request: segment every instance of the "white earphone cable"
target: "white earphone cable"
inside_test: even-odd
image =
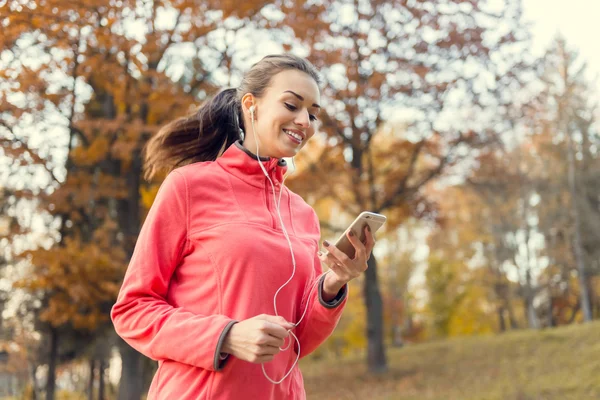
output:
[[[281,186],[281,188],[278,200],[273,182],[260,159],[259,150],[259,140],[256,134],[254,119],[254,109],[252,105],[250,110],[251,116],[251,121],[253,133],[256,144],[256,152],[257,160],[264,174],[268,180],[271,186],[273,198],[281,227],[289,246],[292,260],[293,269],[290,277],[276,292],[273,299],[274,311],[276,316],[279,316],[277,309],[277,297],[279,293],[294,277],[296,270],[296,262],[291,241],[284,224],[280,209],[281,198],[284,188],[285,181],[288,175],[284,176]],[[300,341],[291,329],[287,331],[296,341],[298,348],[297,356],[289,371],[278,381],[271,378],[267,374],[263,363],[261,364],[264,376],[273,384],[279,384],[285,380],[291,373],[298,362],[301,354]],[[309,291],[307,299],[309,299],[314,289],[322,277],[329,273],[328,270],[315,279]],[[300,318],[294,325],[295,328],[301,323],[308,309],[309,301],[307,301],[303,312]],[[284,348],[280,348],[281,351],[286,351],[292,343],[290,339],[290,343]],[[295,162],[294,169],[295,171]]]

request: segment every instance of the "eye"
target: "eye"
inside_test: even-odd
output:
[[[297,109],[297,107],[293,105],[288,103],[284,103],[286,107],[287,108],[291,111],[296,111]],[[315,115],[311,114],[309,114],[309,119],[314,122],[315,121],[319,120],[318,119]]]

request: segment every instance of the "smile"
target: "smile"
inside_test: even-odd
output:
[[[295,141],[299,143],[301,143],[303,139],[303,136],[295,132],[285,129],[283,129],[283,133],[284,132]]]

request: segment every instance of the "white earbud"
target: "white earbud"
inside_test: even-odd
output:
[[[251,107],[250,105],[249,111],[251,115],[251,118],[254,119],[255,106],[253,104]]]

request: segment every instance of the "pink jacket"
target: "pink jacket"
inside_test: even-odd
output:
[[[160,363],[148,393],[148,400],[177,400],[306,399],[303,379],[298,365],[284,382],[275,386],[265,378],[260,365],[243,361],[231,356],[221,361],[220,352],[224,337],[235,322],[261,314],[274,314],[273,297],[277,289],[291,277],[292,267],[290,251],[280,226],[270,186],[254,156],[238,142],[229,147],[217,161],[192,164],[176,169],[164,181],[144,223],[111,316],[117,333],[134,348]],[[283,186],[281,213],[293,247],[297,266],[295,277],[278,295],[277,307],[280,315],[290,322],[298,321],[308,303],[308,312],[295,332],[301,342],[301,357],[312,352],[331,334],[338,322],[347,299],[347,287],[343,288],[334,300],[326,303],[322,297],[322,280],[309,297],[309,289],[322,271],[317,254],[320,237],[319,223],[315,212],[302,198]],[[265,365],[266,371],[273,380],[280,380],[295,361],[297,347],[291,346]],[[277,197],[286,167],[285,160],[260,158],[276,186]]]

